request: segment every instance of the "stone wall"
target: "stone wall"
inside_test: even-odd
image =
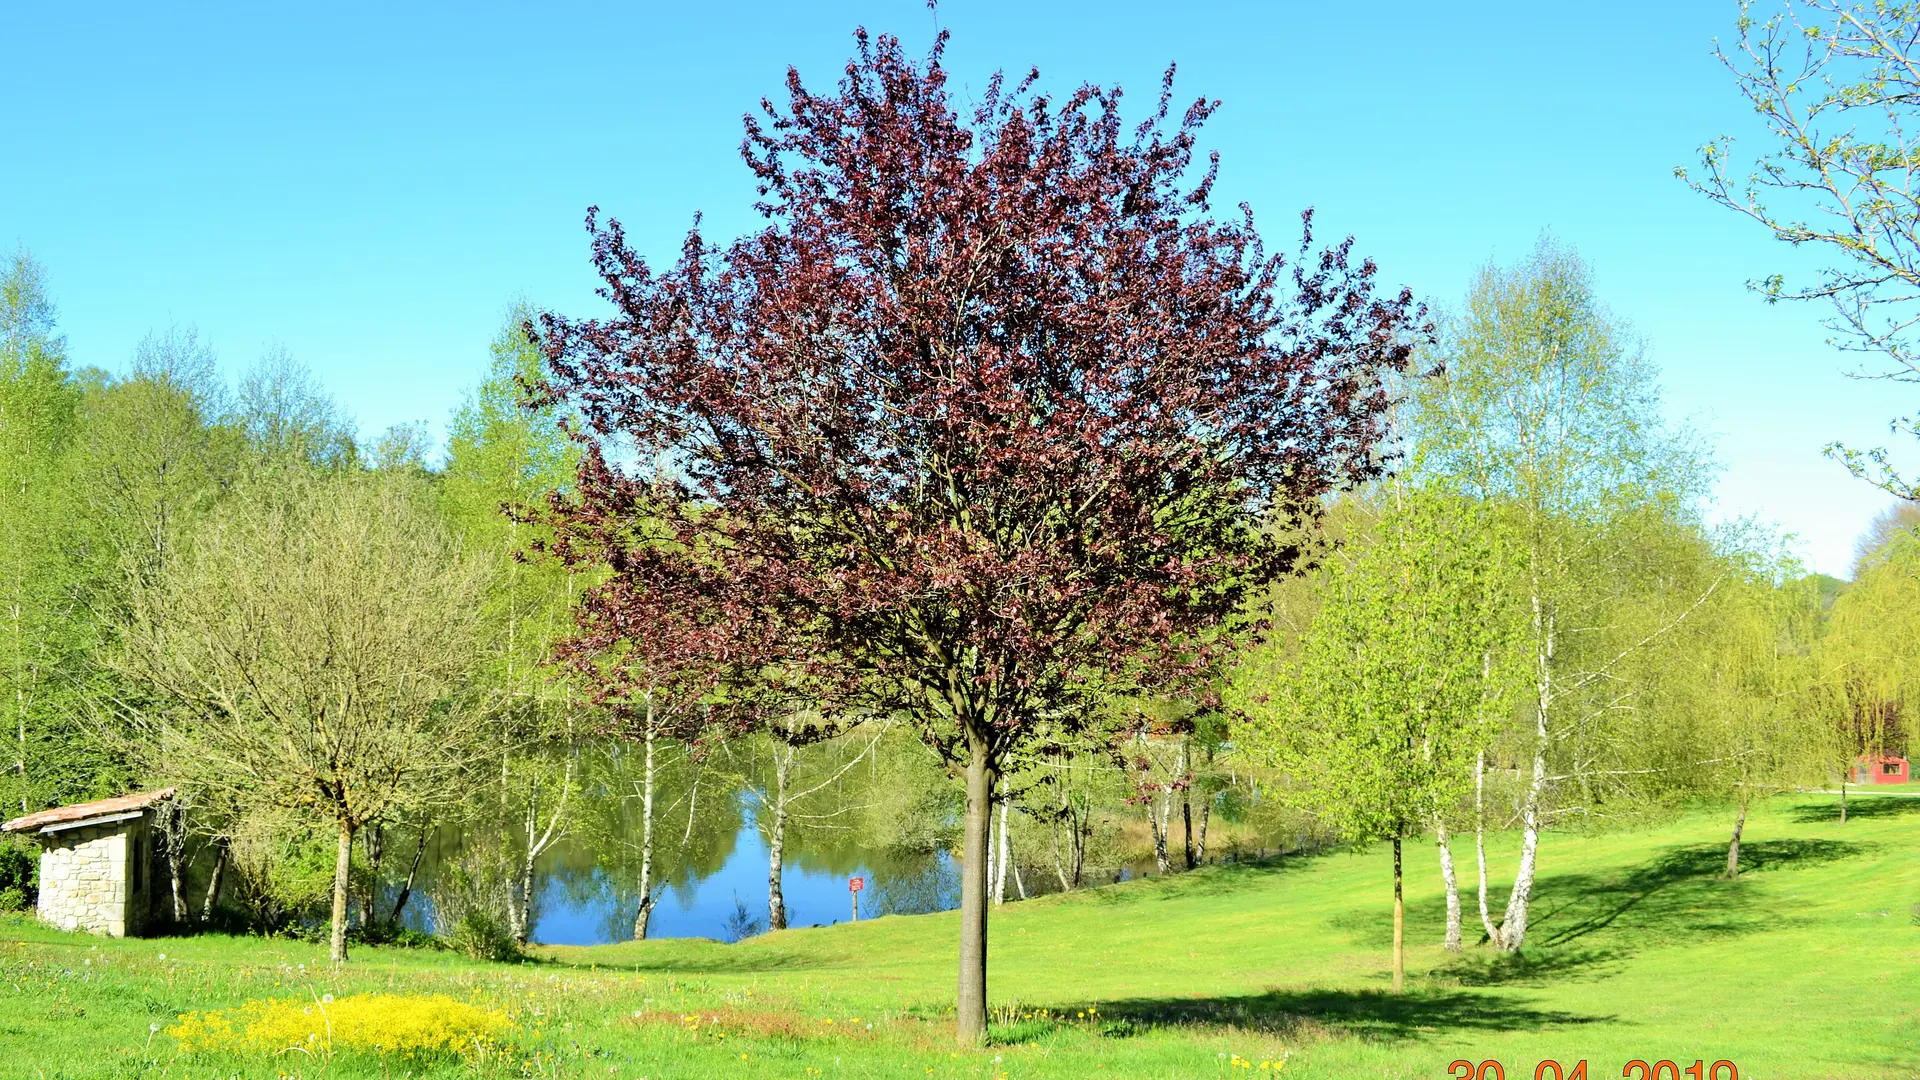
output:
[[[42,834],[38,839],[46,845],[41,854],[38,911],[43,920],[64,930],[82,930],[113,936],[137,935],[146,929],[153,890],[152,854],[145,816],[134,820],[112,822]]]

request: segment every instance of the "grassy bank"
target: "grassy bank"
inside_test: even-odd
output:
[[[1207,1077],[1272,1073],[1313,1077],[1446,1077],[1455,1058],[1501,1060],[1507,1077],[1531,1077],[1539,1060],[1588,1061],[1590,1078],[1619,1076],[1628,1060],[1734,1061],[1743,1077],[1920,1077],[1920,799],[1859,800],[1846,826],[1834,821],[1833,799],[1811,796],[1767,806],[1748,825],[1744,878],[1723,882],[1725,821],[1704,814],[1655,830],[1588,838],[1552,836],[1545,846],[1534,928],[1524,959],[1503,961],[1478,948],[1457,959],[1441,950],[1442,901],[1431,854],[1416,848],[1409,896],[1410,992],[1387,994],[1388,882],[1385,850],[1227,867],[1006,906],[994,914],[990,992],[998,1007],[994,1046],[956,1053],[948,1043],[955,918],[945,914],[785,932],[730,946],[690,940],[541,950],[533,963],[489,966],[429,951],[361,948],[344,974],[327,971],[322,947],[219,936],[120,942],[56,933],[24,920],[0,921],[0,1074],[9,1077],[527,1075],[585,1077]],[[279,997],[313,1008],[363,992],[445,995],[505,1012],[512,1025],[486,1059],[429,1064],[388,1054],[181,1055],[166,1029],[183,1013]]]

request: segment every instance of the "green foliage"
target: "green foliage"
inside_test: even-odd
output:
[[[29,839],[13,834],[0,835],[0,912],[31,909],[37,901],[38,879],[38,846]]]
[[[261,813],[256,810],[249,820],[234,828],[229,841],[228,881],[222,893],[228,915],[236,915],[242,928],[268,932],[285,932],[323,923],[331,893],[334,868],[333,838],[329,833],[317,832],[282,814]]]
[[[1753,798],[1824,783],[1832,763],[1835,694],[1815,648],[1824,606],[1820,582],[1783,554],[1769,554],[1762,543],[1749,543],[1746,552],[1727,559],[1728,569],[1706,612],[1686,629],[1687,647],[1663,658],[1672,692],[1684,700],[1683,716],[1697,726],[1692,742],[1703,751],[1689,778],[1695,789],[1745,805]]]
[[[1462,311],[1446,320],[1434,357],[1441,373],[1410,388],[1406,417],[1411,485],[1443,487],[1494,509],[1518,614],[1524,620],[1530,693],[1487,749],[1496,774],[1516,769],[1524,787],[1515,806],[1542,821],[1601,823],[1645,816],[1685,796],[1684,763],[1712,756],[1711,748],[1686,742],[1697,730],[1680,711],[1685,694],[1670,693],[1687,636],[1675,631],[1698,615],[1728,571],[1698,521],[1711,466],[1692,432],[1670,426],[1661,413],[1657,379],[1630,327],[1604,306],[1579,255],[1544,237],[1531,255],[1512,267],[1487,266],[1477,276]]]
[[[517,959],[522,952],[508,919],[510,879],[509,854],[501,845],[480,843],[465,848],[454,863],[443,868],[433,890],[433,906],[440,939],[449,948],[471,958],[502,961]]]
[[[1920,538],[1908,522],[1881,531],[1859,561],[1853,583],[1834,600],[1818,652],[1832,695],[1832,768],[1844,774],[1858,754],[1897,753],[1911,747],[1910,701],[1920,700]]]
[[[351,422],[326,392],[312,372],[297,362],[283,346],[269,350],[240,380],[233,411],[233,422],[247,443],[249,472],[264,479],[314,469],[324,470],[346,468],[358,463],[359,457]]]
[[[1491,507],[1455,496],[1389,487],[1376,519],[1325,565],[1317,578],[1318,611],[1290,648],[1271,643],[1239,671],[1232,694],[1248,719],[1236,741],[1278,767],[1291,780],[1276,791],[1311,808],[1343,835],[1359,842],[1397,836],[1447,817],[1467,792],[1468,764],[1486,744],[1525,687],[1526,664],[1520,650],[1523,626],[1513,592],[1515,572]]]
[[[68,371],[65,340],[55,333],[55,314],[41,267],[21,250],[0,271],[0,710],[5,716],[6,770],[0,774],[0,804],[22,812],[62,801],[93,787],[85,754],[73,754],[75,717],[85,706],[76,690],[85,680],[95,635],[84,574],[72,555],[81,538],[75,526],[80,518],[67,478],[66,454],[78,427],[82,390]]]

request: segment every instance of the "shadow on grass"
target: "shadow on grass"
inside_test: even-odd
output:
[[[1435,972],[1440,977],[1475,986],[1605,977],[1641,950],[1757,933],[1778,927],[1794,917],[1792,904],[1757,887],[1752,878],[1772,871],[1813,866],[1870,855],[1877,844],[1820,838],[1754,841],[1743,846],[1739,879],[1725,879],[1726,848],[1718,843],[1671,848],[1642,863],[1610,872],[1545,874],[1536,883],[1526,948],[1519,954],[1502,955],[1475,948]],[[1335,920],[1333,925],[1355,936],[1363,947],[1385,951],[1391,944],[1391,917],[1372,911]],[[1408,907],[1408,934],[1415,940],[1437,940],[1444,930],[1444,904],[1439,898]],[[1468,895],[1465,929],[1486,944]],[[1505,899],[1505,887],[1491,895],[1496,918]]]
[[[1475,951],[1456,958],[1437,974],[1465,986],[1489,986],[1603,978],[1613,974],[1632,957],[1633,950],[1625,948],[1542,947],[1536,944],[1520,952],[1504,954],[1487,950]]]
[[[1653,943],[1677,943],[1686,939],[1756,932],[1776,925],[1784,915],[1755,890],[1742,887],[1751,876],[1781,869],[1814,866],[1867,855],[1874,844],[1819,839],[1786,839],[1747,843],[1741,849],[1741,879],[1725,879],[1726,847],[1716,844],[1679,847],[1618,875],[1560,875],[1544,880],[1539,891],[1558,900],[1533,921],[1531,931],[1541,945],[1552,948],[1603,933],[1626,948]]]
[[[1333,1034],[1381,1040],[1408,1040],[1443,1031],[1509,1031],[1610,1022],[1617,1017],[1588,1015],[1534,1007],[1512,998],[1448,989],[1428,989],[1397,994],[1370,990],[1322,990],[1274,991],[1257,995],[1184,999],[1130,999],[1097,1003],[1100,1019],[1110,1027],[1129,1029],[1230,1027],[1289,1039]],[[1075,1004],[1062,1011],[1070,1014],[1090,1006]]]
[[[1920,798],[1887,795],[1855,794],[1847,799],[1847,819],[1886,819],[1920,814]],[[1830,801],[1800,804],[1794,808],[1792,820],[1798,823],[1838,823],[1840,819],[1840,803],[1836,794]]]

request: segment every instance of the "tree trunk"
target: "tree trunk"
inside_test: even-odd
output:
[[[530,941],[536,861],[563,832],[559,829],[564,817],[570,796],[576,761],[570,749],[563,776],[562,788],[551,816],[541,832],[538,808],[538,787],[528,799],[525,823],[526,847],[514,896],[509,897],[509,923],[513,938],[522,947]]]
[[[1393,853],[1393,927],[1392,990],[1396,995],[1404,991],[1404,912],[1402,882],[1402,838],[1396,833],[1392,841]]]
[[[987,1034],[986,996],[988,907],[987,901],[988,869],[987,860],[995,770],[986,736],[970,727],[967,733],[966,802],[962,854],[961,905],[956,1028],[956,1040],[963,1046],[983,1045]]]
[[[1840,792],[1839,815],[1839,822],[1844,825],[1847,820],[1847,774],[1843,773]]]
[[[535,863],[538,853],[536,833],[538,828],[537,799],[529,799],[525,824],[527,842],[513,896],[509,900],[509,920],[511,936],[517,944],[524,946],[530,940],[531,901],[533,893]]]
[[[1488,879],[1484,827],[1484,776],[1485,754],[1483,749],[1476,755],[1475,774],[1475,842],[1478,877],[1478,910],[1488,940],[1498,945],[1499,931],[1491,919],[1488,898]]]
[[[1171,794],[1170,787],[1164,786],[1149,806],[1149,813],[1154,853],[1157,873],[1164,875],[1172,870],[1167,833]]]
[[[15,683],[15,704],[17,735],[17,753],[14,767],[20,787],[20,811],[23,815],[30,812],[29,804],[26,759],[29,744],[25,706],[26,692],[23,680]],[[16,673],[25,667],[22,657],[22,623],[23,605],[17,600],[9,606]]]
[[[379,869],[384,850],[383,828],[379,822],[373,822],[364,831],[364,844],[370,870],[369,881],[362,900],[362,922],[364,927],[372,927],[377,919],[375,911],[379,882]]]
[[[1006,792],[1006,782],[1003,777],[999,784],[998,834],[992,885],[992,902],[996,905],[1004,905],[1009,862],[1009,802]]]
[[[409,900],[425,850],[434,826],[426,825],[420,829],[415,853],[410,863],[407,875],[398,893],[389,921],[397,926],[403,911]]]
[[[1213,800],[1211,795],[1201,803],[1200,818],[1196,851],[1196,864],[1204,865],[1206,861],[1208,828],[1209,824],[1211,807]]]
[[[1520,862],[1495,943],[1502,952],[1515,952],[1524,945],[1537,860],[1541,808],[1547,784],[1548,723],[1553,696],[1551,674],[1555,643],[1554,619],[1536,595],[1533,601],[1534,624],[1539,643],[1536,649],[1536,728],[1531,777],[1522,808],[1523,837]]]
[[[170,902],[173,925],[184,928],[190,920],[190,909],[184,897],[184,880],[186,833],[185,811],[175,802],[169,802],[163,826],[164,858],[168,869]]]
[[[1075,811],[1071,820],[1073,824],[1073,831],[1071,835],[1071,887],[1077,889],[1084,881],[1086,842],[1091,832],[1091,812],[1090,799],[1083,799],[1081,806]]]
[[[216,837],[213,841],[215,860],[204,896],[200,920],[203,925],[210,921],[219,896],[228,859],[229,841],[224,837]]]
[[[350,868],[354,828],[350,823],[341,822],[338,827],[337,855],[333,886],[330,937],[330,962],[343,965],[347,959],[347,933]]]
[[[1072,889],[1067,868],[1068,850],[1062,845],[1062,830],[1072,828],[1070,820],[1064,816],[1054,818],[1051,824],[1051,850],[1057,877],[1064,892]]]
[[[1178,768],[1181,775],[1181,803],[1183,830],[1183,853],[1185,869],[1192,870],[1196,865],[1195,857],[1194,830],[1192,815],[1188,739],[1183,737],[1181,743]]]
[[[639,872],[639,887],[640,899],[633,930],[634,941],[645,940],[648,933],[654,894],[651,871],[654,846],[656,774],[656,736],[650,724],[644,739],[642,794],[642,819],[641,858]]]
[[[1531,891],[1534,881],[1538,853],[1540,801],[1545,788],[1546,762],[1545,739],[1542,731],[1542,738],[1534,756],[1533,775],[1522,811],[1523,830],[1521,855],[1515,881],[1504,912],[1496,945],[1503,952],[1515,952],[1523,946],[1528,925]]]
[[[776,742],[774,752],[776,767],[776,784],[772,821],[769,828],[769,904],[768,931],[781,930],[787,928],[787,916],[782,887],[784,834],[787,811],[787,791],[795,748]]]
[[[1458,953],[1462,951],[1462,914],[1456,875],[1450,845],[1450,836],[1444,820],[1436,821],[1437,842],[1446,902],[1446,922],[1444,946],[1449,952]]]
[[[1070,891],[1073,887],[1067,869],[1071,840],[1063,847],[1063,831],[1075,829],[1075,821],[1072,811],[1067,766],[1065,755],[1056,752],[1055,758],[1056,762],[1055,782],[1060,794],[1060,808],[1052,818],[1050,832],[1052,853],[1057,876],[1063,891]]]
[[[1739,802],[1738,815],[1733,829],[1729,847],[1726,868],[1726,877],[1731,880],[1737,877],[1742,834],[1748,809],[1749,797],[1744,787]]]

